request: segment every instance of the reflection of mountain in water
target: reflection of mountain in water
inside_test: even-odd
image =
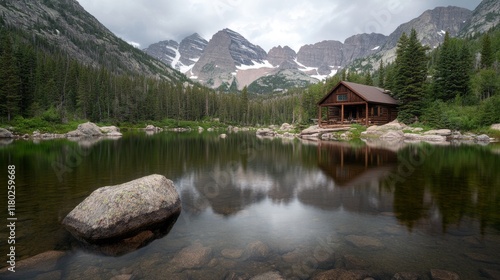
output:
[[[305,145],[295,142],[284,144],[279,141],[248,138],[244,141],[235,141],[238,151],[227,149],[228,142],[217,145],[204,145],[205,149],[196,159],[199,165],[192,164],[179,180],[182,189],[183,213],[197,216],[208,209],[224,217],[236,215],[245,209],[268,199],[276,204],[288,204],[298,200],[302,205],[331,211],[344,210],[354,213],[377,215],[385,212],[393,213],[400,223],[411,229],[417,227],[439,232],[449,230],[451,225],[459,225],[466,217],[483,216],[482,227],[489,225],[499,228],[500,217],[486,209],[498,209],[499,174],[496,170],[500,164],[499,157],[477,147],[462,148],[458,151],[452,147],[436,147],[431,149],[420,146],[408,146],[396,152],[376,147],[335,142],[321,142],[317,146]],[[413,162],[413,166],[406,166],[408,162]]]

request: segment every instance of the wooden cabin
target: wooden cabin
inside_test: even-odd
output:
[[[398,102],[393,98],[389,92],[381,88],[343,81],[341,81],[318,102],[318,124],[322,127],[342,125],[357,123],[368,126],[371,125],[382,125],[391,122],[397,118],[397,110]],[[326,119],[323,119],[323,113],[326,109]]]

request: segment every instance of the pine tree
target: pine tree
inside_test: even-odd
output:
[[[241,94],[241,111],[242,121],[245,125],[247,123],[248,119],[248,102],[249,104],[248,95],[248,91],[247,86],[244,86],[244,87]]]
[[[365,77],[365,84],[371,86],[373,86],[373,79],[372,79],[370,71],[368,71]]]
[[[10,37],[3,29],[0,33],[0,83],[0,111],[2,116],[6,116],[9,122],[20,110],[20,103],[21,99],[20,90],[20,82],[19,73],[14,54]]]
[[[493,65],[493,61],[494,61],[492,48],[491,44],[491,40],[489,34],[485,34],[482,41],[481,58],[480,64],[481,68],[481,69],[485,69],[489,68]]]
[[[427,77],[427,59],[426,52],[427,48],[422,46],[418,39],[416,31],[412,29],[410,37],[405,34],[403,34],[398,43],[396,63],[395,94],[400,103],[398,117],[400,121],[408,123],[417,120],[421,113],[425,97],[424,85]]]
[[[468,46],[468,42],[466,40],[463,44],[460,50],[458,62],[458,68],[457,79],[459,83],[458,88],[457,88],[460,95],[466,99],[464,100],[471,99],[471,71],[473,67],[473,58],[470,50]]]
[[[378,87],[383,88],[385,87],[385,69],[384,65],[383,60],[380,61],[379,70],[378,83]]]

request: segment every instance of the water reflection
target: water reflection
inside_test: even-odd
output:
[[[185,211],[193,215],[201,214],[208,209],[224,217],[233,216],[254,204],[269,200],[275,204],[288,204],[296,200],[300,201],[303,205],[331,211],[343,210],[360,214],[383,215],[393,215],[412,232],[416,226],[430,232],[447,232],[451,225],[458,226],[467,218],[480,218],[481,229],[491,225],[499,230],[499,215],[489,209],[499,210],[497,191],[500,183],[499,173],[494,171],[495,166],[500,166],[498,156],[483,148],[473,147],[434,147],[427,145],[412,145],[404,147],[399,152],[360,143],[321,142],[315,146],[307,146],[294,142],[280,143],[265,138],[262,143],[246,142],[243,146],[249,145],[253,147],[249,153],[247,149],[240,149],[238,158],[231,161],[219,161],[204,172],[192,171],[179,180],[192,187],[183,188],[182,195]],[[452,149],[468,150],[461,160]],[[207,158],[214,156],[208,149]],[[460,167],[453,167],[458,163]]]
[[[21,225],[16,233],[22,245],[18,249],[20,259],[53,249],[82,252],[66,235],[60,224],[61,219],[97,187],[115,185],[154,173],[161,174],[173,180],[179,191],[183,205],[182,213],[169,234],[134,252],[118,258],[105,258],[91,254],[85,256],[97,266],[116,268],[128,261],[146,276],[161,275],[161,266],[168,271],[169,261],[184,248],[200,243],[212,249],[211,257],[225,274],[231,267],[223,266],[231,260],[235,268],[246,268],[248,262],[225,258],[221,251],[226,248],[245,250],[246,245],[259,239],[270,248],[269,256],[251,264],[245,273],[253,277],[256,267],[279,270],[284,276],[297,277],[291,272],[294,261],[313,255],[315,249],[324,245],[318,239],[333,240],[330,245],[337,256],[335,262],[326,262],[322,268],[348,268],[345,255],[360,256],[373,266],[369,268],[386,273],[375,279],[383,279],[394,270],[428,272],[437,263],[444,268],[462,267],[464,279],[474,279],[479,266],[464,254],[479,253],[493,256],[500,248],[500,155],[488,146],[437,147],[426,145],[410,145],[394,148],[372,143],[350,143],[322,142],[306,145],[298,141],[283,141],[279,139],[258,139],[251,133],[230,134],[223,140],[216,134],[180,134],[164,132],[147,137],[144,133],[128,134],[115,141],[102,141],[86,147],[64,140],[44,141],[38,144],[18,140],[0,149],[0,167],[14,163],[20,172],[15,184],[19,186],[16,201]],[[379,239],[388,248],[371,254],[346,242],[346,236],[364,235]],[[62,265],[74,265],[84,272],[89,264],[75,257]],[[69,168],[60,177],[54,170],[54,162]],[[205,275],[211,269],[208,264],[197,271]],[[0,196],[0,204],[6,205],[5,196]],[[60,269],[72,276],[69,268]],[[310,276],[315,270],[301,272]]]

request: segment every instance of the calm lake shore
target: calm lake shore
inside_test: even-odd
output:
[[[389,143],[404,142],[408,143],[423,142],[434,144],[487,144],[491,142],[498,142],[499,139],[483,134],[476,134],[469,132],[463,133],[459,131],[448,129],[436,129],[426,130],[420,127],[410,127],[396,121],[380,126],[373,125],[367,128],[356,126],[350,126],[322,128],[317,125],[311,126],[299,132],[298,128],[293,125],[285,123],[280,126],[275,125],[271,125],[265,128],[229,126],[225,129],[212,127],[205,129],[200,126],[197,128],[163,128],[152,125],[148,125],[144,128],[136,128],[139,130],[144,130],[147,134],[152,134],[164,131],[181,132],[197,131],[201,133],[205,131],[212,132],[216,131],[221,132],[236,133],[242,131],[256,131],[256,135],[260,137],[267,137],[271,138],[275,137],[292,139],[297,138],[312,140],[320,140],[347,141],[357,139],[367,140],[378,139]],[[0,128],[0,137],[4,145],[10,143],[9,139],[33,139],[40,140],[61,139],[65,138],[78,140],[79,139],[93,137],[121,137],[122,135],[119,128],[115,126],[106,126],[100,127],[93,123],[87,122],[79,125],[77,129],[66,133],[41,133],[37,129],[31,134],[16,134],[4,128]],[[490,129],[493,131],[500,131],[500,124],[493,124]],[[220,138],[225,138],[228,134],[222,133]]]

